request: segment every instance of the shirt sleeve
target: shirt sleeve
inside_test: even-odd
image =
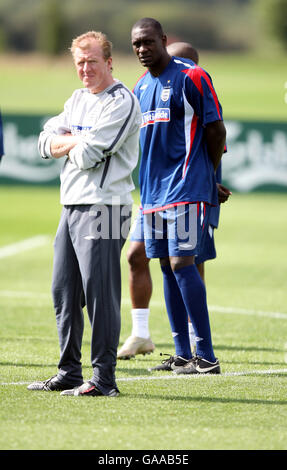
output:
[[[108,156],[117,152],[126,138],[133,123],[135,104],[135,98],[132,93],[125,89],[121,90],[108,97],[103,105],[103,109],[97,122],[86,134],[82,136],[81,140],[69,153],[69,160],[76,165],[79,169],[84,170],[94,168],[98,163],[103,162]]]
[[[188,100],[194,109],[203,126],[205,126],[209,123],[214,122],[219,120],[223,120],[222,113],[222,109],[213,85],[212,80],[208,73],[200,67],[196,66],[191,69],[187,69],[185,72],[188,78],[185,81]]]

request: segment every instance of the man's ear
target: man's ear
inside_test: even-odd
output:
[[[107,64],[111,73],[112,73],[113,69],[112,64],[112,57],[109,57],[107,60]]]

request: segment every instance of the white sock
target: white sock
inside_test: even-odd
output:
[[[131,313],[132,315],[132,336],[140,337],[142,338],[146,338],[146,339],[150,337],[149,328],[149,315],[150,311],[149,308],[140,308],[136,309],[132,309]]]
[[[193,349],[196,345],[196,339],[195,339],[196,337],[193,326],[191,322],[188,323],[189,334],[190,344]]]

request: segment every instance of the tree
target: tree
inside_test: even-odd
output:
[[[38,29],[38,49],[42,52],[52,55],[55,55],[60,53],[67,48],[67,27],[63,10],[62,11],[61,3],[56,0],[47,0],[44,5],[42,10],[41,19]]]
[[[273,35],[279,39],[284,48],[287,48],[287,0],[265,0],[264,8],[266,17],[266,21],[268,25],[268,28]]]

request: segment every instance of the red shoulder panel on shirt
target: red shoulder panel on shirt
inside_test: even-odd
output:
[[[203,94],[203,88],[201,79],[204,78],[204,79],[208,86],[212,94],[217,110],[219,118],[219,120],[222,120],[218,99],[216,93],[212,84],[210,78],[206,72],[200,67],[199,66],[195,66],[195,67],[187,69],[182,70],[182,72],[189,76],[189,77],[192,81],[202,96]]]

